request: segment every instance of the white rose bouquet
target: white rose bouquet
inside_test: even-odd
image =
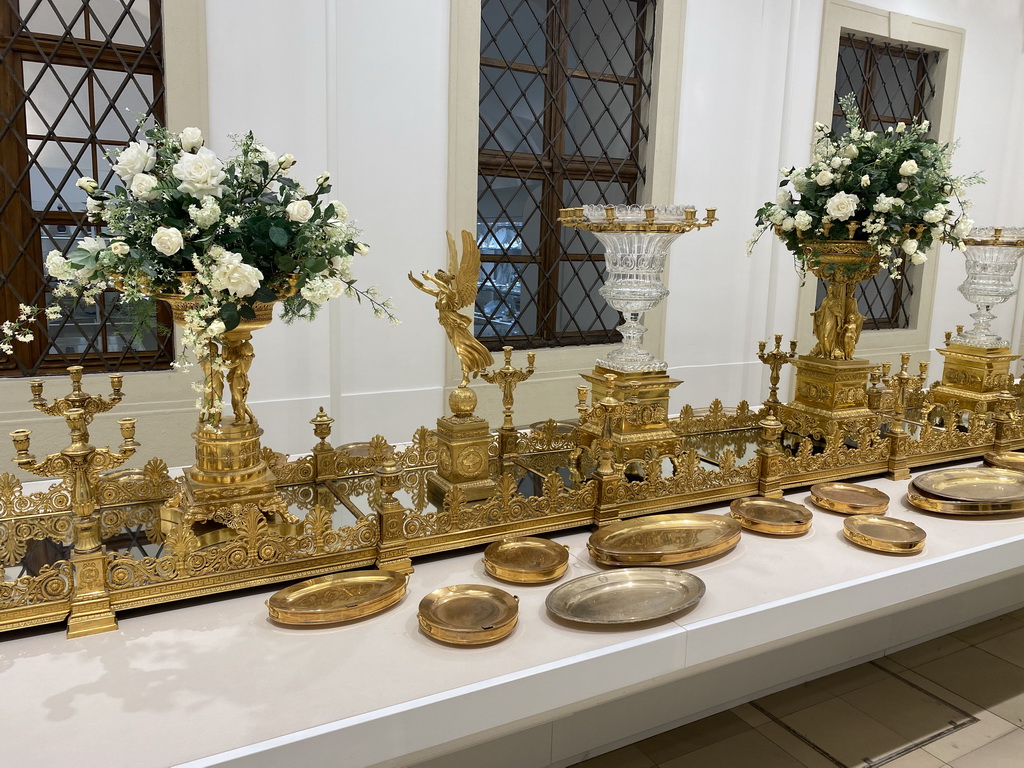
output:
[[[952,147],[927,138],[928,121],[898,124],[882,132],[864,131],[854,95],[850,93],[839,100],[846,117],[847,132],[840,137],[820,123],[816,124],[812,162],[808,166],[783,169],[778,198],[757,210],[755,237],[748,241],[748,253],[766,230],[773,229],[794,255],[802,271],[809,265],[800,244],[815,240],[865,240],[876,247],[883,265],[895,279],[906,256],[915,264],[925,262],[927,250],[935,240],[942,240],[961,250],[972,223],[965,214],[971,203],[962,196],[966,187],[984,181],[976,174],[964,178],[951,175]]]
[[[104,225],[104,237],[83,238],[67,255],[54,250],[47,257],[47,273],[59,282],[54,291],[57,296],[80,296],[87,302],[110,285],[123,292],[122,302],[137,303],[155,294],[181,294],[198,307],[186,313],[185,345],[201,354],[207,340],[255,316],[254,303],[282,301],[284,319],[313,318],[325,301],[343,295],[368,300],[375,314],[396,321],[390,299],[382,301],[379,290],[357,288],[351,271],[355,254],[369,250],[360,240],[361,233],[342,203],[325,199],[331,189],[328,173],[321,174],[310,192],[288,174],[296,160],[289,154],[279,158],[250,135],[235,138],[235,155],[223,161],[206,146],[200,130],[188,127],[178,135],[158,126],[146,132],[147,141],[132,142],[111,159],[120,183],[112,193],[100,189],[93,179],[80,179],[78,184],[88,195],[89,221]],[[139,317],[152,314],[144,303]]]

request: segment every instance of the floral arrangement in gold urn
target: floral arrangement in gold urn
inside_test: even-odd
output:
[[[964,196],[965,188],[983,180],[977,175],[962,177],[952,176],[951,158],[954,147],[928,138],[929,121],[900,122],[884,131],[865,131],[854,94],[848,94],[839,100],[846,119],[847,132],[840,136],[826,126],[816,122],[812,161],[806,166],[783,169],[776,200],[764,204],[755,214],[756,234],[748,243],[748,252],[766,230],[773,230],[795,257],[801,270],[817,266],[817,251],[809,243],[842,240],[863,241],[877,257],[878,265],[886,268],[895,279],[905,258],[916,264],[926,261],[926,252],[937,239],[963,251],[972,223],[965,213],[971,204]]]
[[[310,191],[289,175],[296,162],[292,154],[276,155],[249,134],[233,137],[235,154],[223,160],[207,147],[201,131],[193,126],[176,134],[159,125],[146,131],[145,140],[133,141],[110,158],[119,183],[112,192],[101,189],[93,178],[83,177],[76,184],[86,192],[88,221],[103,227],[103,236],[84,237],[66,254],[53,250],[46,256],[46,272],[57,281],[53,294],[92,303],[97,294],[111,287],[118,289],[139,325],[153,322],[148,297],[170,301],[185,347],[193,351],[207,374],[200,406],[217,422],[224,377],[243,376],[252,356],[251,348],[237,345],[238,361],[227,354],[232,332],[266,326],[278,301],[285,320],[312,319],[328,300],[344,295],[369,302],[375,315],[397,322],[390,299],[383,299],[378,288],[358,288],[352,272],[354,257],[369,250],[342,202],[327,199],[331,189],[329,173],[321,174]],[[29,321],[38,310],[27,306],[6,331],[15,339],[31,338]],[[236,398],[238,408],[244,408],[244,397]]]

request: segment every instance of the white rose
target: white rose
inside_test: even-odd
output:
[[[63,256],[59,250],[54,249],[47,254],[45,264],[47,274],[56,279],[61,281],[65,281],[73,279],[76,273],[76,269],[73,264]]]
[[[113,253],[118,256],[125,256],[130,252],[130,248],[127,243],[121,241],[117,241],[111,244],[110,248]]]
[[[847,220],[854,214],[858,207],[859,203],[859,198],[855,195],[839,192],[827,201],[826,205],[826,209],[828,213],[833,219],[841,221]]]
[[[96,180],[90,177],[81,177],[76,182],[76,186],[80,188],[90,195],[94,193],[98,187]]]
[[[806,211],[801,210],[794,216],[794,222],[797,229],[801,231],[805,231],[811,228],[813,224],[813,220],[810,214]]]
[[[280,170],[285,171],[291,168],[296,163],[294,156],[290,153],[285,153],[279,160],[279,164]]]
[[[83,237],[78,243],[78,247],[87,251],[92,254],[97,254],[101,251],[106,248],[106,243],[103,238],[93,237]]]
[[[234,296],[243,297],[252,295],[259,287],[264,276],[260,270],[252,266],[243,263],[240,254],[224,251],[218,261],[218,265],[212,272],[210,286],[214,291],[226,291]]]
[[[794,229],[795,225],[795,221],[794,217],[788,216],[784,218],[780,228],[784,231],[790,231]]]
[[[883,194],[880,194],[873,206],[874,211],[885,213],[891,210],[894,199]]]
[[[829,170],[821,170],[813,180],[820,186],[826,186],[832,183],[834,176]]]
[[[215,337],[222,335],[226,330],[226,324],[219,318],[212,321],[207,327],[205,331],[206,336]]]
[[[86,209],[88,214],[98,214],[104,210],[104,206],[103,202],[94,199],[90,197],[86,201]]]
[[[831,168],[836,169],[842,167],[842,158],[836,156],[831,159],[830,164]]]
[[[323,187],[327,185],[330,179],[330,172],[323,172],[316,180],[316,184],[318,188]]]
[[[905,122],[901,121],[897,123],[895,129],[895,133],[899,134],[904,132],[906,128]]]
[[[937,209],[931,209],[923,214],[924,221],[928,223],[936,223],[942,220],[945,214],[944,211]]]
[[[139,173],[134,176],[131,181],[129,187],[132,194],[139,200],[150,200],[156,198],[160,193],[152,191],[159,183],[157,178],[147,173]]]
[[[355,247],[355,252],[361,255],[365,255],[369,252],[370,248],[367,244],[362,242],[358,242]]]
[[[902,176],[912,176],[916,174],[919,169],[916,161],[912,159],[909,159],[903,162],[899,170],[899,174]]]
[[[918,265],[923,263],[927,261],[927,256],[923,251],[918,251],[911,255],[911,260],[913,264]]]
[[[863,135],[863,139],[867,141],[872,141],[870,140],[874,139],[877,134],[872,131],[868,131],[870,132],[867,132]]]
[[[340,223],[347,219],[349,214],[345,205],[338,200],[331,200],[328,206],[333,206],[334,210],[334,216]]]
[[[916,253],[918,249],[919,244],[916,239],[908,239],[903,241],[901,245],[902,250],[908,255],[912,255]]]
[[[156,165],[156,150],[145,142],[130,142],[126,148],[120,152],[114,165],[113,169],[124,182],[130,183],[136,174],[150,171]]]
[[[842,153],[844,157],[852,159],[858,157],[859,152],[855,144],[849,144],[843,149]]]
[[[181,147],[185,152],[193,152],[203,146],[204,140],[202,133],[197,127],[186,127],[179,136]]]
[[[177,228],[171,227],[159,227],[151,239],[151,243],[156,250],[168,256],[175,254],[184,246],[182,234]]]
[[[184,154],[172,168],[172,174],[182,182],[177,189],[199,199],[208,195],[219,198],[222,194],[221,184],[226,178],[221,160],[208,148],[202,147],[194,154]]]
[[[870,187],[871,180],[869,175],[866,174],[861,177],[860,181],[860,185],[864,188]]]
[[[974,221],[965,217],[961,217],[957,222],[952,229],[952,235],[957,238],[962,238],[967,236],[972,231]]]
[[[792,198],[790,192],[785,189],[780,189],[777,194],[776,204],[781,207],[788,207],[792,202]]]
[[[313,213],[313,208],[311,204],[308,200],[303,199],[291,202],[286,207],[286,213],[288,220],[303,223],[308,221],[311,217]]]
[[[905,192],[909,187],[909,183],[905,182],[898,182],[897,187],[898,191],[903,192]]]

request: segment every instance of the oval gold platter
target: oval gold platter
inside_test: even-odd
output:
[[[813,515],[804,505],[787,500],[758,497],[735,499],[731,504],[730,513],[744,528],[767,534],[788,536],[799,535],[810,529]]]
[[[664,617],[683,610],[697,603],[704,596],[706,587],[703,581],[691,573],[665,568],[633,568],[607,572],[593,573],[569,581],[552,590],[545,601],[546,608],[554,615],[570,621],[593,624],[619,624],[641,622]]]
[[[312,625],[331,624],[365,617],[383,610],[397,603],[405,595],[408,576],[394,572],[375,570],[349,572],[318,577],[289,586],[275,593],[266,603],[271,620],[281,624],[292,625]]]
[[[1024,501],[1024,473],[997,467],[958,467],[931,471],[914,478],[913,484],[917,490],[934,497],[942,498],[957,502],[996,504]]]
[[[480,645],[497,641],[506,637],[514,630],[518,619],[518,598],[493,586],[464,584],[444,587],[428,594],[420,602],[418,612],[419,628],[432,639],[456,645]]]
[[[848,540],[863,547],[882,552],[909,554],[919,552],[923,549],[926,536],[925,531],[915,524],[911,522],[879,515],[858,515],[844,520],[844,534]]]
[[[888,508],[889,496],[880,490],[868,486],[838,482],[829,482],[812,485],[810,489],[813,503],[825,509],[847,515],[868,514],[883,515]]]
[[[1001,502],[961,502],[935,496],[924,492],[916,487],[915,482],[911,481],[908,487],[907,496],[908,501],[914,506],[927,511],[944,514],[975,516],[1002,514],[1010,514],[1024,512],[1024,500]]]
[[[534,537],[518,537],[505,539],[491,544],[485,549],[483,563],[488,574],[504,581],[521,584],[534,584],[551,582],[562,577],[568,568],[569,556],[569,548],[546,539]]]
[[[742,529],[739,523],[731,517],[700,513],[674,513],[648,516],[613,523],[593,533],[588,542],[588,550],[595,561],[608,565],[670,565],[690,562],[711,557],[731,550],[738,543]]]
[[[986,453],[983,457],[985,464],[991,466],[1006,469],[1024,472],[1024,452],[1012,451],[994,452]]]

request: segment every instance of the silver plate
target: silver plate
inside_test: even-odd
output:
[[[551,591],[546,600],[546,608],[557,617],[577,622],[597,624],[617,624],[641,622],[664,617],[680,611],[697,603],[705,593],[705,584],[700,578],[688,572],[665,568],[632,568],[604,573],[593,573],[565,583]]]

